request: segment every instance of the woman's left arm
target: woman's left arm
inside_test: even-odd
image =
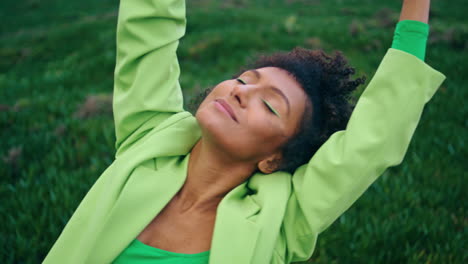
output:
[[[404,0],[400,16],[400,20],[396,27],[392,44],[392,48],[398,49],[414,55],[424,61],[426,48],[426,44],[429,32],[428,18],[430,6],[430,0]]]
[[[424,23],[428,23],[430,6],[430,0],[403,0],[403,5],[400,14],[400,21],[407,20],[412,20],[419,21]]]
[[[402,160],[418,123],[424,106],[431,98],[445,77],[414,56],[396,49],[390,49],[384,58],[373,78],[359,100],[347,126],[346,130],[337,132],[318,150],[309,163],[297,169],[293,176],[292,191],[284,221],[284,227],[288,250],[288,261],[299,261],[308,259],[312,253],[317,236],[337,219],[388,167],[398,165]]]

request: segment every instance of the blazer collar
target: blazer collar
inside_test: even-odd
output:
[[[104,227],[95,243],[92,251],[87,260],[90,263],[109,263],[118,256],[139,233],[164,207],[182,186],[186,178],[189,155],[179,161],[178,166],[171,166],[170,170],[162,169],[157,172],[143,166],[137,167],[122,191],[113,208],[106,217]],[[259,233],[259,227],[255,222],[248,219],[260,212],[260,206],[249,196],[247,182],[233,189],[222,201],[218,207],[210,254],[210,263],[236,264],[241,263],[249,263],[254,253],[255,247]]]
[[[86,263],[110,263],[123,251],[165,206],[180,189],[185,181],[189,154],[182,159],[170,170],[165,170],[155,171],[144,166],[140,166],[136,168],[122,190],[113,207],[109,212],[104,220],[104,227],[101,231],[96,240],[92,251],[88,258]]]
[[[211,246],[210,263],[215,264],[221,263],[226,264],[250,263],[255,249],[260,229],[258,225],[253,221],[248,219],[260,211],[260,208],[248,194],[247,183],[243,183],[230,192],[223,200],[218,207],[214,232]]]

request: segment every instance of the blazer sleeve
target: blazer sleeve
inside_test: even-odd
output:
[[[183,111],[183,99],[178,79],[180,72],[176,52],[180,38],[185,34],[186,19],[185,14],[185,0],[122,0],[120,4],[117,29],[117,46],[116,65],[114,77],[114,84],[113,107],[116,135],[116,148],[118,153],[144,135],[148,130],[148,120],[153,125],[161,122],[172,114]]]
[[[436,71],[414,56],[396,49],[389,49],[370,83],[360,98],[345,130],[337,132],[317,151],[308,164],[302,166],[295,171],[292,178],[292,194],[288,202],[284,224],[286,236],[288,261],[301,261],[311,257],[315,245],[317,236],[336,220],[388,167],[396,165],[402,161],[425,105],[430,99],[445,78],[442,74]]]

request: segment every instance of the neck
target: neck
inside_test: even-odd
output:
[[[234,160],[225,154],[212,148],[201,139],[193,148],[190,155],[187,174],[187,179],[184,185],[177,195],[177,199],[182,203],[182,210],[188,210],[193,209],[215,211],[219,203],[226,194],[233,189],[248,179],[256,169],[256,165],[249,163]]]

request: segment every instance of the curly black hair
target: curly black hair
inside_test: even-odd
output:
[[[289,52],[282,52],[260,56],[239,72],[241,73],[248,69],[254,69],[266,67],[276,67],[287,71],[303,88],[309,99],[297,133],[283,146],[283,159],[279,169],[291,173],[301,165],[307,162],[330,136],[337,131],[345,129],[354,106],[351,101],[352,93],[357,87],[365,82],[364,76],[353,79],[356,70],[349,66],[347,61],[341,52],[335,52],[331,57],[320,50],[309,50],[298,47]],[[207,89],[194,98],[193,103],[198,106],[212,89]]]

